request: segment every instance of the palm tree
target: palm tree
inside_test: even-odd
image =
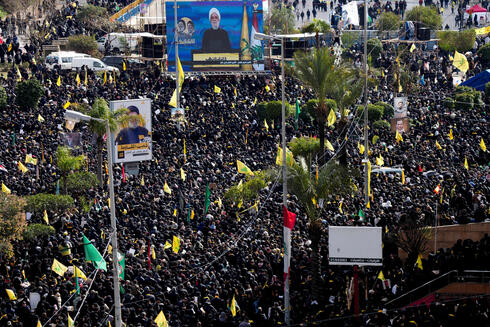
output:
[[[326,33],[330,32],[331,28],[329,24],[322,20],[318,19],[314,19],[311,23],[302,27],[301,30],[302,33],[315,33],[316,44],[317,48],[320,48],[319,35],[321,33]]]
[[[115,111],[110,110],[107,103],[105,99],[101,98],[97,98],[94,102],[91,109],[89,113],[89,117],[102,119],[109,120],[109,127],[112,133],[117,130],[119,121],[124,117],[127,110],[126,108],[122,108]],[[105,122],[101,122],[94,120],[89,120],[89,127],[97,136],[96,144],[97,146],[97,177],[101,187],[103,182],[102,175],[103,156],[104,140],[104,136],[106,132],[106,127]]]
[[[67,177],[70,172],[73,171],[79,170],[85,161],[85,155],[74,156],[71,154],[71,150],[68,147],[60,146],[57,151],[57,164],[59,171],[60,169],[63,184],[63,188],[65,195],[67,192]]]
[[[289,192],[296,196],[297,200],[303,207],[309,220],[308,229],[309,237],[311,241],[312,255],[312,293],[315,299],[320,299],[322,290],[321,283],[321,273],[320,244],[323,232],[323,227],[321,217],[321,209],[317,204],[320,199],[326,200],[334,195],[349,194],[353,192],[353,185],[350,178],[358,174],[355,170],[339,164],[333,160],[319,168],[318,175],[316,179],[316,172],[313,172],[311,167],[307,165],[306,160],[302,157],[298,157],[296,162],[288,170],[287,178]]]
[[[346,109],[351,105],[356,102],[362,91],[362,80],[359,71],[345,64],[335,65],[336,57],[326,48],[320,48],[308,53],[298,51],[294,54],[295,64],[293,74],[301,81],[312,89],[318,100],[318,105],[316,109],[316,121],[318,125],[321,150],[320,162],[324,163],[325,124],[328,113],[328,108],[326,104],[326,98],[332,98],[337,103],[337,109],[341,114],[341,120],[346,124],[347,114]],[[342,125],[337,127],[342,127],[341,130],[345,130]],[[343,165],[347,163],[342,161]]]
[[[330,54],[330,50],[326,48],[319,48],[310,53],[299,51],[294,54],[295,66],[292,73],[301,81],[312,89],[315,95],[318,100],[318,104],[316,108],[316,121],[318,126],[320,143],[321,154],[324,154],[325,144],[325,124],[328,113],[327,110],[326,100],[332,86],[336,82],[333,78],[333,71],[335,57]],[[323,156],[321,156],[321,162],[324,162]]]

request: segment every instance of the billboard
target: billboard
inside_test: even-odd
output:
[[[394,133],[399,132],[399,134],[408,133],[410,128],[410,122],[408,117],[404,117],[402,118],[392,118],[391,121],[391,132]]]
[[[329,255],[329,265],[348,265],[371,266],[382,266],[382,227],[356,227],[334,226],[329,226],[328,231]]]
[[[256,38],[255,33],[263,31],[263,23],[262,0],[253,1],[195,1],[177,2],[178,9],[177,14],[177,32],[179,57],[184,71],[264,71],[263,45],[261,41]],[[167,40],[168,70],[175,71],[175,37],[174,2],[166,2]]]
[[[132,100],[126,100],[110,101],[110,109],[113,111],[123,108],[127,109],[127,113],[121,120],[116,131],[111,135],[113,147],[114,159],[114,163],[121,163],[143,161],[152,159],[151,116],[151,99],[134,99]]]

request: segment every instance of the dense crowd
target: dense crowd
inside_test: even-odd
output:
[[[260,194],[260,211],[235,214],[237,207],[219,204],[225,190],[241,181],[236,169],[237,158],[255,171],[274,165],[280,135],[279,122],[268,130],[256,115],[256,103],[279,99],[281,82],[277,73],[245,76],[187,76],[181,93],[187,121],[181,129],[170,118],[168,103],[175,86],[174,79],[161,73],[159,65],[151,65],[143,71],[129,67],[112,83],[104,83],[100,75],[88,72],[88,86],[77,87],[73,72],[50,70],[32,59],[38,52],[38,46],[28,47],[19,60],[29,62],[29,69],[21,69],[24,80],[31,74],[46,87],[38,107],[24,112],[15,105],[16,70],[12,68],[0,81],[8,96],[8,105],[0,119],[0,163],[8,172],[0,171],[0,179],[15,195],[24,196],[43,192],[54,193],[60,173],[56,165],[56,151],[64,128],[63,105],[67,102],[92,104],[99,96],[109,101],[145,97],[152,98],[153,160],[140,163],[138,176],[127,175],[124,183],[120,165],[114,165],[119,248],[126,254],[126,276],[122,284],[122,318],[128,326],[151,326],[158,313],[163,310],[171,326],[274,326],[283,320],[282,277],[282,216],[280,188],[275,180]],[[289,199],[289,210],[298,214],[293,232],[291,271],[292,322],[308,324],[317,321],[340,326],[406,326],[410,324],[456,326],[473,321],[475,326],[488,324],[489,305],[487,296],[454,302],[437,301],[428,306],[406,309],[383,310],[387,301],[447,271],[460,268],[489,270],[489,239],[486,235],[481,241],[458,243],[451,249],[440,249],[423,260],[423,270],[402,262],[392,238],[406,221],[415,221],[424,226],[434,224],[436,202],[439,222],[445,225],[489,220],[488,154],[478,146],[482,137],[488,145],[488,104],[471,111],[445,108],[442,99],[453,94],[452,67],[448,54],[438,50],[417,48],[402,61],[415,75],[424,76],[424,84],[408,95],[411,126],[400,143],[389,130],[370,131],[369,140],[377,134],[379,141],[369,146],[373,158],[382,156],[386,165],[403,167],[406,178],[404,185],[397,174],[373,174],[371,208],[366,210],[361,192],[325,204],[321,215],[324,231],[328,225],[362,225],[383,227],[385,238],[383,272],[391,287],[385,288],[378,278],[379,269],[363,268],[360,273],[361,321],[352,318],[352,300],[347,290],[353,273],[351,268],[329,266],[326,236],[321,239],[322,297],[315,298],[312,291],[311,250],[306,215],[293,195]],[[100,187],[83,194],[94,203],[87,214],[77,210],[50,219],[56,233],[46,238],[29,241],[15,241],[13,258],[0,257],[0,326],[36,326],[38,319],[48,326],[67,326],[67,312],[73,318],[80,309],[75,326],[106,326],[113,317],[112,273],[100,271],[95,276],[93,264],[84,262],[83,232],[103,254],[109,241],[110,227],[107,189]],[[370,90],[369,101],[392,103],[395,54],[391,46],[386,46],[379,58],[373,58],[383,71],[376,89]],[[358,149],[362,127],[354,115],[350,117],[354,128],[349,129],[347,147],[349,165],[361,168],[362,156]],[[81,296],[74,294],[74,278],[68,273],[62,277],[50,271],[53,259],[80,267],[89,278],[81,283]],[[76,152],[88,156],[88,169],[95,172],[97,159],[93,135],[86,124],[79,123],[74,131],[83,133],[83,145]],[[286,77],[286,100],[292,104],[298,99],[303,106],[314,94],[291,77]],[[287,123],[288,138],[317,134],[316,127],[301,121],[296,129],[293,117]],[[57,31],[70,21],[76,34],[84,31],[76,20],[67,19],[64,13],[49,21]],[[32,165],[24,174],[17,169],[17,162],[24,160],[26,153],[38,158],[39,179]],[[470,76],[486,69],[474,51],[468,54]],[[164,246],[175,234],[181,238],[180,252],[176,254]],[[341,142],[338,129],[328,129],[326,137],[337,150]],[[209,212],[204,215],[204,198],[207,184],[211,191]],[[348,54],[352,62],[361,63],[361,51],[354,49]],[[232,318],[229,308],[233,296],[239,308],[237,316]],[[40,299],[36,309],[31,308],[30,293],[39,293]],[[4,289],[12,289],[19,300],[10,301]],[[28,223],[44,221],[42,215],[33,215]],[[439,183],[445,191],[435,196],[433,190]],[[195,212],[195,217],[188,222],[188,207]],[[171,195],[163,191],[165,182],[171,188]],[[155,251],[155,259],[147,257],[152,247]],[[364,210],[366,219],[357,216],[360,208]],[[186,179],[182,181],[180,167],[185,171]],[[214,93],[214,85],[222,89],[220,93]],[[361,179],[354,181],[362,191]],[[470,169],[463,167],[466,156]],[[328,151],[328,160],[337,154]],[[61,75],[61,87],[55,84]],[[88,293],[84,306],[81,299]],[[455,137],[449,140],[450,129]]]

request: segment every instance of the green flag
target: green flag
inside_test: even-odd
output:
[[[83,242],[85,255],[85,259],[86,261],[90,261],[94,264],[95,268],[100,269],[107,271],[107,264],[105,260],[104,260],[102,256],[96,248],[88,239],[84,234],[82,234],[83,238]]]
[[[59,181],[58,179],[56,186],[56,195],[59,195],[60,193],[60,188]]]
[[[190,223],[191,219],[191,209],[189,204],[187,204],[188,213],[187,218],[187,223]]]
[[[74,264],[73,266],[75,277],[75,282],[76,294],[79,295],[80,293],[80,289],[78,279],[78,270],[76,266]]]
[[[295,121],[295,128],[298,129],[298,123],[300,112],[299,99],[296,99],[296,104]]]
[[[365,220],[365,215],[363,211],[361,210],[363,209],[360,209],[358,215],[360,218],[360,220],[364,222]]]
[[[207,214],[210,202],[210,194],[209,185],[208,183],[206,187],[205,200],[205,214],[204,212],[205,216]]]
[[[118,251],[117,255],[118,263],[117,268],[118,266],[118,274],[120,279],[124,280],[125,278],[125,254],[124,254],[119,251]]]

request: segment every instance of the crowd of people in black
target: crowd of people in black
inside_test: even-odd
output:
[[[47,69],[39,59],[39,47],[47,38],[27,48],[19,60],[29,62],[29,69],[21,69],[22,79],[36,78],[46,87],[38,107],[24,112],[15,104],[16,69],[12,68],[0,81],[8,96],[8,105],[0,117],[0,163],[7,171],[0,170],[0,179],[15,195],[24,196],[43,192],[54,193],[60,176],[56,163],[56,152],[64,126],[64,105],[67,101],[92,105],[96,99],[116,100],[152,98],[153,160],[140,163],[138,176],[126,175],[124,182],[120,165],[114,165],[119,247],[126,256],[126,275],[121,288],[122,316],[127,326],[154,326],[154,319],[161,310],[165,313],[170,326],[275,326],[283,322],[282,241],[282,215],[280,187],[273,181],[260,194],[260,211],[236,214],[236,207],[220,203],[224,192],[242,179],[236,170],[236,159],[241,160],[254,171],[274,165],[280,136],[279,122],[267,129],[256,115],[256,103],[279,99],[281,82],[278,74],[239,76],[187,76],[182,89],[182,100],[187,122],[179,128],[170,118],[168,103],[175,86],[174,79],[161,73],[161,65],[151,65],[142,71],[129,66],[110,84],[89,70],[88,85],[77,86],[73,72]],[[373,174],[371,207],[366,210],[362,194],[362,180],[355,180],[360,192],[325,203],[321,218],[324,232],[329,225],[381,226],[384,232],[384,260],[382,270],[392,285],[386,289],[378,278],[380,269],[364,268],[360,271],[360,319],[352,317],[352,300],[348,290],[353,272],[351,268],[328,266],[328,242],[324,234],[321,241],[322,297],[315,298],[312,291],[311,241],[308,237],[308,219],[294,196],[289,197],[289,210],[298,214],[292,238],[291,283],[292,324],[348,326],[457,326],[472,321],[476,327],[488,325],[489,303],[486,296],[446,302],[437,298],[431,305],[412,308],[385,308],[386,302],[443,273],[455,269],[489,269],[490,240],[487,235],[479,242],[460,242],[450,249],[440,249],[423,260],[423,270],[399,259],[394,237],[405,222],[412,221],[422,226],[433,225],[437,214],[440,224],[459,224],[489,220],[488,155],[479,145],[481,138],[488,144],[488,105],[468,111],[459,107],[447,108],[443,103],[444,98],[453,95],[453,69],[448,54],[436,49],[417,49],[403,57],[402,61],[413,73],[424,77],[424,84],[408,94],[410,129],[398,143],[390,130],[371,130],[368,138],[378,135],[379,141],[370,143],[371,158],[382,156],[386,165],[404,168],[406,181],[403,185],[397,174]],[[74,318],[78,312],[75,326],[107,326],[114,319],[111,271],[94,273],[93,265],[84,261],[83,232],[103,254],[111,234],[106,184],[83,194],[94,203],[87,214],[77,210],[49,218],[56,233],[43,239],[14,241],[14,257],[0,257],[0,326],[36,326],[39,320],[45,326],[68,326],[67,314]],[[369,102],[391,102],[397,91],[393,88],[395,53],[390,45],[385,47],[379,58],[373,59],[383,72],[376,88],[369,91]],[[360,121],[353,114],[349,119],[354,127],[348,135],[347,149],[349,165],[363,169],[357,142],[362,142]],[[88,170],[95,172],[97,159],[93,135],[86,124],[79,123],[74,131],[83,132],[83,145],[74,152],[86,154]],[[75,264],[90,278],[80,282],[81,294],[75,295],[75,279],[68,273],[61,277],[50,270],[54,258],[66,265]],[[314,95],[293,77],[286,77],[286,100],[293,104],[298,98],[302,106]],[[288,139],[317,133],[317,127],[300,120],[296,130],[293,117],[286,122]],[[51,29],[62,30],[62,25],[71,23],[76,35],[85,29],[66,12],[50,19]],[[38,158],[39,179],[31,166],[26,174],[18,170],[16,162],[24,160],[27,153]],[[486,69],[474,51],[468,55],[470,76]],[[326,137],[337,150],[341,142],[338,129],[328,129]],[[165,246],[176,235],[182,240],[177,254]],[[353,47],[348,56],[353,63],[360,62],[361,50]],[[205,189],[210,185],[210,209],[204,214]],[[34,293],[41,295],[37,308],[32,307],[29,296]],[[229,308],[234,296],[237,303],[237,315],[233,317]],[[43,222],[43,215],[32,215],[28,223]],[[5,289],[13,290],[17,297],[15,301],[9,299]],[[436,196],[433,190],[439,183],[444,191]],[[189,209],[195,212],[193,219],[187,220]],[[171,195],[163,191],[165,183],[172,191]],[[365,219],[358,216],[359,208],[364,209]],[[328,159],[336,157],[335,151],[328,151]],[[181,177],[180,168],[186,172],[185,182]],[[213,92],[215,85],[222,89],[220,93]],[[469,165],[467,170],[463,164],[466,157]],[[98,2],[109,7],[113,2]],[[61,75],[61,87],[55,84]],[[155,251],[155,259],[147,253]],[[447,137],[452,129],[453,139]]]

